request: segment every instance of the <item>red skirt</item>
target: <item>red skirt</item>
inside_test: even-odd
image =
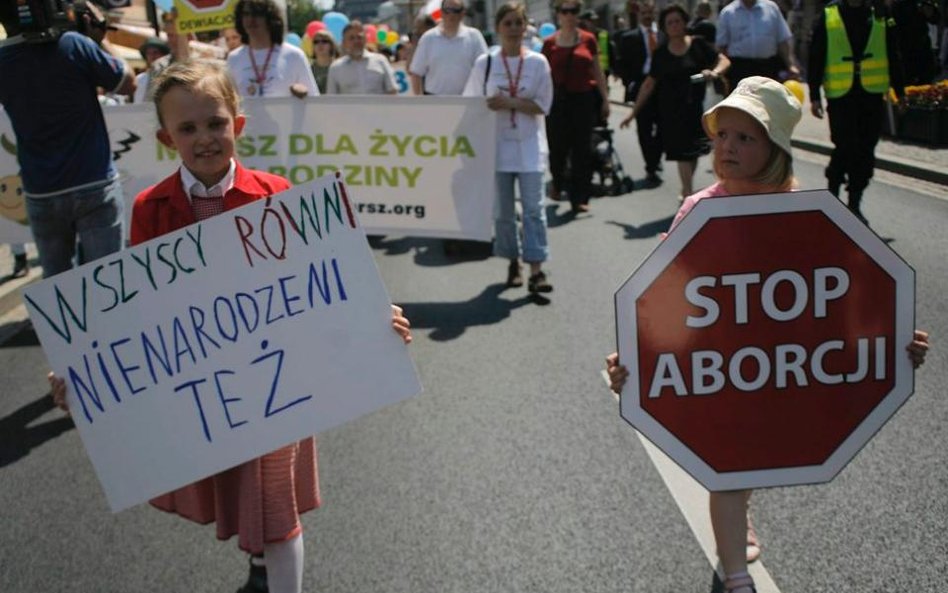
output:
[[[263,543],[277,543],[289,540],[302,532],[299,515],[320,506],[315,438],[310,437],[200,481],[152,499],[150,503],[157,508],[174,513],[201,524],[216,522],[218,538],[223,541],[237,534],[239,548],[253,554],[263,554]]]

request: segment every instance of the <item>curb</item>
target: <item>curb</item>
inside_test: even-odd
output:
[[[3,317],[24,302],[21,295],[22,289],[29,285],[42,279],[42,271],[38,265],[31,265],[30,271],[25,277],[8,281],[0,286],[0,317]]]
[[[891,156],[879,156],[877,153],[875,161],[875,168],[918,179],[942,185],[948,186],[948,171],[938,171],[928,168],[907,160]],[[793,138],[791,142],[792,146],[799,149],[830,156],[833,148],[831,144],[810,139],[799,139]]]

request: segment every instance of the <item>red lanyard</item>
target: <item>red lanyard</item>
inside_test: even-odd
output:
[[[249,47],[247,48],[249,52],[251,64],[254,71],[255,79],[257,86],[251,85],[251,95],[257,94],[253,91],[259,90],[259,96],[263,96],[264,92],[264,84],[266,80],[266,74],[275,46],[272,44],[268,51],[267,56],[262,71],[258,70],[254,55],[254,50]]]
[[[502,51],[500,52],[507,76],[509,85],[509,93],[511,98],[516,98],[521,77],[524,60],[524,51],[521,45],[517,71],[515,79],[511,75],[511,71],[508,63],[506,54]],[[510,113],[511,126],[515,128],[517,127],[516,123],[515,110],[512,109]]]

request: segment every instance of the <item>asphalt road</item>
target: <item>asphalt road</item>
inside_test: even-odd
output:
[[[496,259],[447,259],[438,241],[386,237],[373,244],[378,263],[393,300],[404,306],[416,329],[412,351],[426,391],[422,395],[320,435],[320,470],[325,506],[305,516],[306,590],[338,593],[559,592],[713,592],[714,572],[634,431],[624,423],[600,376],[604,356],[614,349],[613,292],[657,242],[678,206],[674,164],[669,164],[662,187],[593,201],[591,214],[569,220],[562,204],[550,207],[553,292],[545,303],[529,299],[525,289],[503,289],[506,262]],[[948,356],[939,343],[948,332],[948,234],[948,203],[902,179],[875,182],[867,192],[865,211],[873,226],[917,271],[917,324],[933,333],[933,352],[917,377],[916,393],[832,484],[767,490],[755,494],[753,505],[765,565],[783,593],[943,592],[948,584],[948,402],[943,387],[948,379]],[[112,516],[74,429],[45,398],[45,361],[33,333],[27,329],[0,346],[0,591],[151,592],[233,592],[244,582],[247,560],[233,542],[217,543],[212,527],[200,527],[142,505]],[[628,172],[643,175],[633,131],[621,133],[616,144]],[[798,157],[797,170],[803,188],[822,187],[820,165]],[[707,159],[702,160],[696,188],[711,182]]]

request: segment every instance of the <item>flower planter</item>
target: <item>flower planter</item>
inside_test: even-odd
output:
[[[942,109],[922,109],[910,107],[900,114],[898,124],[898,137],[905,140],[913,141],[935,146],[948,146],[948,110]]]

